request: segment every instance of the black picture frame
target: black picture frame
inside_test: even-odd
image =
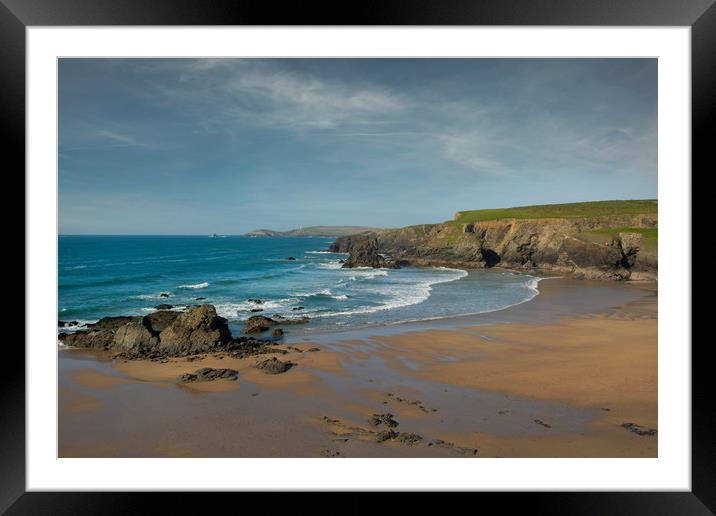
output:
[[[692,170],[713,168],[713,145],[709,137],[716,124],[716,7],[713,0],[601,0],[510,0],[374,1],[346,4],[335,2],[329,6],[296,2],[278,6],[267,2],[213,0],[0,0],[0,102],[4,163],[15,163],[5,170],[6,176],[25,167],[25,29],[30,26],[133,25],[424,25],[691,26],[692,50]],[[706,357],[709,342],[707,338],[701,346],[692,346],[692,492],[462,494],[480,497],[478,508],[487,501],[499,503],[500,511],[527,510],[533,513],[566,514],[713,514],[716,510],[716,448],[713,437],[716,432],[714,401],[709,372],[710,362]],[[164,503],[164,510],[183,513],[206,509],[208,495],[228,501],[230,495],[175,493],[42,493],[25,491],[25,352],[20,346],[5,345],[3,361],[15,365],[3,371],[0,392],[0,514],[118,514],[151,512],[151,503]],[[351,506],[355,509],[375,510],[374,502],[354,494]]]

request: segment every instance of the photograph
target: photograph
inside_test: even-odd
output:
[[[659,458],[658,395],[658,58],[258,58],[62,58],[57,59],[57,274],[58,458],[523,458]]]

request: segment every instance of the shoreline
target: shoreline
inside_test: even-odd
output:
[[[404,325],[456,320],[460,321],[471,317],[494,313],[498,313],[532,301],[541,294],[540,285],[544,280],[559,280],[583,282],[587,284],[610,285],[628,285],[632,286],[658,284],[658,282],[649,278],[622,281],[581,279],[568,274],[556,275],[547,270],[543,271],[539,270],[528,271],[498,266],[489,269],[455,268],[453,270],[465,272],[465,276],[445,283],[460,282],[472,272],[492,271],[496,273],[507,273],[535,280],[534,286],[527,286],[535,291],[531,297],[502,307],[471,312],[399,320],[387,322],[379,322],[359,323],[355,325],[337,329],[325,323],[318,326],[308,325],[302,328],[302,333],[309,335],[329,334],[346,331],[397,326]],[[72,332],[84,330],[88,324],[96,323],[99,319],[90,320],[78,318],[81,324],[74,326],[66,326],[60,329],[66,332]],[[148,309],[143,309],[136,313],[106,314],[101,316],[146,315]],[[434,265],[417,265],[410,268],[427,269],[444,269],[449,267]],[[245,319],[229,320],[229,324],[236,330],[244,323]],[[350,314],[343,316],[349,318],[353,315],[362,316],[371,313],[380,313],[384,310],[379,309],[373,312]],[[169,311],[182,311],[192,305],[182,306],[178,305]],[[331,318],[336,315],[332,314],[328,316],[314,316],[310,318],[322,321],[327,317]],[[422,304],[433,295],[429,293],[427,298],[415,304]],[[62,345],[59,349],[72,349]]]
[[[274,355],[297,365],[279,375],[266,375],[254,367],[257,357],[238,359],[214,353],[195,359],[113,361],[83,350],[62,350],[60,360],[60,456],[354,456],[358,457],[465,456],[657,456],[658,437],[639,435],[619,425],[628,424],[656,431],[656,283],[620,284],[560,278],[541,284],[540,294],[527,302],[496,312],[387,326],[290,336],[276,346],[287,353]],[[203,367],[229,367],[238,370],[237,382],[222,380],[184,385],[176,384],[176,376]],[[387,412],[394,416],[399,434],[421,436],[415,443],[394,438],[377,444],[378,429],[367,423],[372,414]],[[602,362],[602,376],[591,379],[593,391],[603,395],[592,399],[579,387],[589,369]],[[630,355],[613,342],[630,341]],[[555,378],[566,379],[560,392]],[[626,388],[621,376],[634,378]],[[579,349],[564,345],[567,340],[577,343]],[[135,427],[127,427],[126,420],[135,421]],[[320,352],[307,352],[314,345]]]

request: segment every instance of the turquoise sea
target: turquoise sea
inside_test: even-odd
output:
[[[253,314],[293,316],[308,315],[312,322],[290,330],[310,332],[325,329],[389,324],[495,311],[529,300],[538,294],[536,277],[495,270],[468,271],[450,268],[342,269],[340,261],[345,255],[325,251],[333,238],[288,237],[202,236],[74,236],[59,236],[59,261],[58,318],[65,321],[91,322],[108,315],[146,314],[154,311],[154,306],[164,302],[178,308],[193,304],[212,303],[220,314],[229,320],[232,331],[238,335],[243,321]],[[260,305],[248,299],[261,299]],[[264,312],[250,312],[260,308]]]

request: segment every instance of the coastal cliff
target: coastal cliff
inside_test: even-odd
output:
[[[576,278],[620,280],[655,279],[658,273],[657,238],[658,217],[656,201],[609,201],[602,203],[582,203],[578,205],[552,205],[542,210],[533,207],[477,212],[458,212],[454,220],[443,223],[411,226],[399,229],[370,232],[337,238],[329,249],[334,252],[350,253],[342,267],[452,266],[466,268],[488,268],[496,266],[528,272],[544,272],[568,275]],[[490,220],[479,220],[492,215],[488,212],[501,211],[506,217]],[[568,215],[560,217],[539,217],[540,213],[558,214],[563,212]],[[580,206],[570,211],[563,207]],[[517,218],[526,214],[530,218]]]

